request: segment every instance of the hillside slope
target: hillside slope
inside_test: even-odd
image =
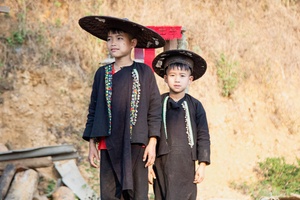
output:
[[[212,163],[207,169],[205,181],[199,185],[199,199],[249,199],[249,194],[242,194],[230,188],[230,182],[239,183],[255,180],[254,166],[267,157],[283,156],[290,164],[300,157],[300,95],[299,91],[300,79],[300,1],[282,1],[266,0],[250,2],[246,1],[187,1],[158,0],[148,1],[129,0],[122,3],[115,1],[85,1],[67,0],[15,1],[1,0],[0,5],[10,6],[10,15],[0,14],[0,68],[1,72],[0,83],[0,134],[1,142],[14,149],[68,143],[75,144],[82,156],[79,165],[86,176],[91,177],[86,168],[87,144],[81,138],[85,123],[93,73],[106,57],[105,43],[89,35],[78,26],[78,18],[87,15],[108,15],[127,18],[146,25],[179,25],[185,27],[188,48],[200,54],[208,61],[208,72],[199,80],[193,83],[188,92],[203,103],[207,113],[211,135],[212,151],[211,159]],[[222,89],[217,74],[217,63],[223,58],[236,71],[238,83],[229,97],[222,97]],[[162,80],[157,77],[161,93],[167,90]]]

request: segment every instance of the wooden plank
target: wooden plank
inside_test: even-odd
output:
[[[90,187],[86,182],[82,176],[74,160],[68,160],[70,161],[62,162],[54,162],[55,167],[61,176],[63,181],[65,185],[69,187],[79,199],[83,200],[94,199],[99,199],[98,195]]]
[[[15,165],[11,164],[8,164],[5,168],[3,174],[0,178],[0,198],[1,200],[4,199],[9,189],[9,187],[11,183],[16,172],[16,168]]]
[[[73,152],[75,153],[70,153],[64,154],[54,155],[53,154],[52,159],[53,163],[55,161],[67,160],[72,159],[77,159],[79,156],[77,152]]]
[[[72,153],[76,152],[76,149],[72,146],[74,145],[59,145],[55,146],[51,146],[32,148],[16,150],[12,150],[5,152],[0,152],[0,161],[14,160],[21,159],[37,157],[41,157],[48,156],[56,155],[66,153]]]
[[[9,164],[12,164],[16,166],[17,167],[32,168],[36,168],[49,167],[53,165],[52,159],[51,156],[48,156],[46,157],[30,158],[26,159],[22,159],[6,161],[1,161],[0,164],[0,170],[4,170]]]

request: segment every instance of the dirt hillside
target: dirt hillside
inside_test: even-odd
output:
[[[95,188],[97,181],[95,174],[89,171],[86,161],[88,144],[80,138],[85,124],[93,74],[106,57],[105,43],[89,35],[78,26],[78,18],[88,15],[107,15],[127,18],[145,25],[172,26],[176,25],[184,27],[188,49],[197,52],[206,59],[208,66],[206,74],[189,88],[189,93],[200,100],[206,109],[211,136],[212,164],[207,168],[205,181],[199,185],[199,200],[236,199],[250,200],[250,194],[242,194],[230,187],[230,183],[241,183],[256,180],[254,169],[258,162],[268,157],[285,157],[290,164],[300,157],[300,94],[299,90],[300,80],[300,0],[222,1],[155,0],[149,1],[132,0],[120,1],[112,0],[108,1],[48,0],[35,1],[31,0],[16,1],[0,0],[0,6],[10,6],[10,14],[0,13],[0,142],[12,149],[16,149],[68,143],[74,144],[82,156],[78,163],[82,172]],[[228,97],[222,95],[222,88],[217,66],[222,58],[235,73],[236,86]],[[168,90],[162,80],[157,76],[157,81],[162,92]]]

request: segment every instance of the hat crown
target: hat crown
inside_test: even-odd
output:
[[[196,80],[203,76],[204,73],[206,72],[207,66],[206,62],[202,57],[195,53],[191,51],[179,49],[175,49],[177,50],[171,50],[165,51],[156,56],[152,63],[152,67],[156,74],[163,78],[165,74],[165,68],[174,63],[181,63],[190,66],[192,73],[191,75],[195,78],[193,79]]]
[[[166,68],[172,64],[179,63],[189,66],[191,69],[192,70],[194,66],[194,61],[189,57],[182,55],[176,55],[165,59],[164,66],[162,67]]]

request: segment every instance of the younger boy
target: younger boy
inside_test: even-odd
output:
[[[156,140],[160,136],[161,114],[161,105],[159,92],[154,75],[150,67],[144,64],[133,61],[131,57],[132,50],[136,47],[141,48],[154,48],[163,47],[165,43],[164,39],[157,33],[139,24],[122,19],[106,16],[88,16],[80,19],[79,23],[82,28],[93,35],[103,40],[107,41],[107,47],[110,54],[115,58],[115,62],[109,64],[101,67],[97,70],[94,79],[86,125],[83,135],[83,139],[89,142],[89,161],[92,167],[100,167],[94,162],[100,160],[98,150],[101,150],[100,173],[100,191],[102,200],[127,199],[141,200],[148,199],[148,166],[153,164],[156,156]]]
[[[201,183],[204,178],[205,167],[210,164],[210,138],[205,110],[199,101],[185,92],[187,88],[193,80],[200,78],[206,72],[206,64],[205,60],[195,53],[185,50],[170,50],[159,54],[154,60],[152,64],[153,68],[157,74],[165,80],[169,88],[169,92],[162,95],[162,116],[161,137],[158,141],[157,159],[153,168],[156,175],[156,179],[154,183],[155,200],[195,200],[197,195],[197,183]],[[197,169],[195,169],[195,161],[198,161]]]

